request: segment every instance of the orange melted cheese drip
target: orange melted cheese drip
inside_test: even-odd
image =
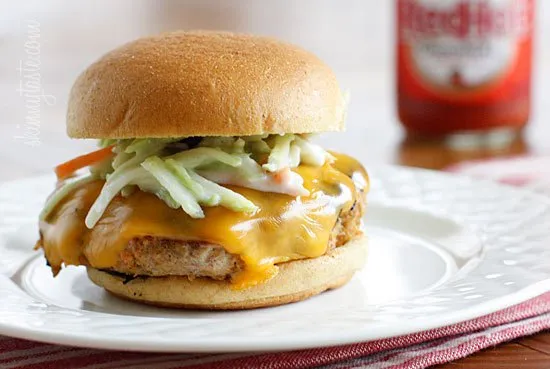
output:
[[[113,268],[117,263],[118,255],[132,238],[144,236],[153,236],[170,239],[203,241],[223,246],[229,253],[239,255],[245,264],[244,271],[232,279],[234,288],[245,288],[267,280],[277,273],[277,263],[303,258],[312,258],[325,254],[331,232],[341,210],[348,210],[358,196],[358,185],[368,183],[367,175],[360,163],[345,155],[335,154],[336,160],[322,167],[300,166],[294,170],[304,178],[304,187],[310,191],[310,197],[295,197],[232,186],[228,187],[248,198],[260,208],[254,215],[232,211],[223,207],[204,207],[205,219],[193,219],[180,209],[171,209],[154,195],[138,191],[126,198],[118,196],[112,201],[100,220],[93,229],[87,229],[84,220],[88,211],[100,192],[104,182],[100,180],[82,186],[66,197],[40,226],[43,247],[47,258],[55,271],[62,265],[76,265],[87,264],[100,269]]]

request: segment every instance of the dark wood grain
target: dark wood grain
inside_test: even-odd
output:
[[[546,355],[550,355],[550,332],[544,333],[525,338],[517,341],[520,344],[528,348],[530,348]]]
[[[531,340],[539,341],[540,340],[550,342],[550,333],[544,333],[532,337],[520,340],[516,342],[507,343],[493,348],[487,349],[463,359],[447,364],[436,366],[433,369],[546,369],[550,368],[550,354],[530,348],[523,344],[524,341],[528,342]]]

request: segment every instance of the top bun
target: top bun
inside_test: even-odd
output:
[[[201,31],[189,32],[178,31],[140,39],[124,45],[108,53],[85,70],[77,79],[70,93],[67,117],[67,133],[72,138],[124,138],[210,136],[229,136],[282,133],[308,133],[324,131],[341,131],[344,126],[345,104],[336,79],[330,68],[312,54],[292,45],[269,38],[239,34]]]

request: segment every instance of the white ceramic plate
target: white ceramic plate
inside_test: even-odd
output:
[[[69,267],[54,279],[40,254],[31,251],[37,235],[36,224],[37,214],[54,181],[52,177],[39,177],[0,185],[0,334],[56,343],[111,349],[184,352],[249,351],[283,350],[325,346],[372,340],[435,328],[478,317],[520,302],[550,290],[550,202],[547,197],[501,185],[433,172],[394,167],[372,170],[373,185],[366,221],[371,249],[367,267],[346,286],[299,303],[279,307],[239,312],[202,312],[161,309],[143,306],[115,298],[89,282],[82,268]]]

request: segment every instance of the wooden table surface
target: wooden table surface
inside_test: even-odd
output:
[[[271,35],[300,44],[317,54],[333,67],[343,87],[351,92],[347,134],[323,136],[324,145],[353,154],[367,163],[395,163],[437,169],[465,160],[519,154],[550,153],[550,29],[550,1],[538,0],[533,118],[523,138],[519,139],[508,149],[495,151],[481,150],[466,152],[453,152],[433,143],[420,143],[405,139],[395,116],[393,75],[393,1],[357,0],[336,1],[316,0],[259,2],[252,0],[210,0],[170,1],[125,0],[114,2],[106,0],[73,2],[31,0],[23,2],[0,1],[0,114],[0,181],[20,178],[50,171],[55,164],[95,147],[93,142],[70,140],[64,135],[64,118],[69,88],[79,72],[104,52],[120,44],[143,35],[176,29],[223,29]],[[439,368],[550,368],[550,333],[544,333],[493,348]],[[20,69],[37,43],[39,56],[38,80],[42,98],[37,114],[30,110],[28,98],[19,89],[27,81]],[[35,122],[35,133],[40,146],[25,145],[25,125],[31,115]]]

